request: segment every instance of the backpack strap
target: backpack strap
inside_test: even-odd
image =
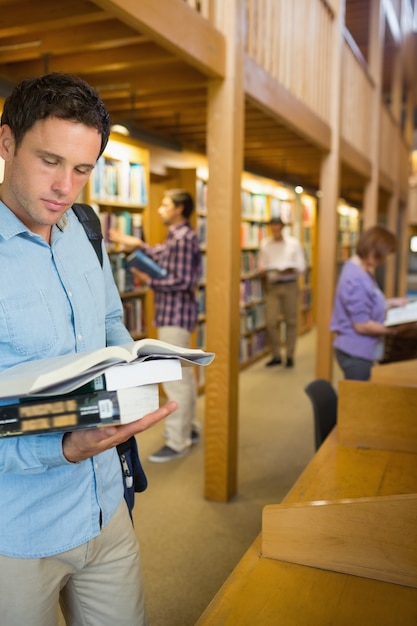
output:
[[[88,238],[90,241],[97,255],[101,266],[103,266],[103,261],[102,242],[103,238],[100,220],[92,207],[89,204],[75,203],[72,208],[78,219],[84,228]]]
[[[124,487],[124,497],[127,503],[131,519],[134,503],[134,496],[135,492],[143,492],[147,487],[147,479],[140,460],[136,439],[133,435],[125,442],[116,446],[122,470]],[[92,207],[88,204],[76,203],[71,207],[83,227],[90,242],[95,250],[101,266],[103,266],[103,260],[102,241],[103,237],[99,218]]]

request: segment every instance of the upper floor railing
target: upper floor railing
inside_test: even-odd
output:
[[[249,55],[293,95],[305,104],[323,120],[328,120],[330,109],[330,82],[332,14],[326,2],[319,0],[299,0],[292,2],[285,0],[245,0],[245,52]]]
[[[244,51],[278,82],[326,123],[330,119],[332,84],[333,29],[338,26],[334,22],[333,0],[243,0],[244,12]],[[375,85],[366,62],[349,33],[345,28],[342,61],[341,116],[341,137],[365,158],[370,158],[372,121],[374,114],[374,95]],[[381,103],[380,149],[379,153],[381,173],[391,178],[399,159],[404,160],[403,140],[399,126],[393,119],[388,109]],[[184,0],[204,17],[213,21],[215,13],[229,0]]]
[[[342,70],[341,121],[341,137],[351,144],[362,156],[366,157],[370,155],[371,129],[370,117],[372,109],[372,97],[374,85],[365,64],[352,45],[352,42],[346,31],[343,51]]]

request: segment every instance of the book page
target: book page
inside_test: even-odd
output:
[[[98,372],[107,369],[110,365],[132,359],[131,353],[122,346],[112,346],[93,351],[75,353],[44,359],[24,362],[0,373],[0,398],[18,397],[33,394],[45,388],[68,380],[79,381],[75,388],[94,377]]]
[[[388,327],[391,326],[410,323],[417,322],[417,301],[412,301],[404,306],[394,307],[388,310],[386,318],[384,325]]]
[[[156,356],[161,357],[164,355],[173,356],[177,356],[183,361],[199,365],[208,365],[213,361],[215,354],[200,349],[186,348],[151,338],[147,338],[136,341],[132,349],[132,354],[135,350],[138,357],[149,357]]]

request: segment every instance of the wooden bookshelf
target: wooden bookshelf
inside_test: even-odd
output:
[[[299,279],[300,294],[299,299],[298,332],[303,333],[310,329],[314,322],[314,304],[316,253],[315,243],[316,239],[316,199],[307,194],[297,195],[293,188],[266,179],[244,174],[242,181],[242,207],[241,240],[242,259],[241,274],[241,342],[240,359],[241,367],[245,367],[264,355],[268,350],[265,321],[265,301],[262,281],[257,270],[258,264],[257,259],[261,240],[270,234],[267,222],[274,217],[281,217],[288,225],[286,229],[288,233],[299,239],[305,251],[308,270]],[[281,330],[281,339],[285,342],[285,325]]]
[[[281,216],[290,223],[289,232],[300,239],[306,251],[308,270],[300,280],[299,333],[311,329],[313,322],[316,221],[316,200],[305,193],[301,198],[303,210],[299,215],[296,204],[297,197],[293,189],[264,178],[244,173],[242,177],[241,210],[241,223],[240,318],[237,322],[240,329],[240,344],[239,355],[240,367],[244,368],[266,355],[269,350],[266,333],[264,284],[258,270],[259,247],[261,240],[269,234],[268,220],[272,217]],[[192,223],[199,237],[203,269],[201,281],[198,287],[199,317],[196,330],[193,337],[193,346],[206,349],[206,266],[211,244],[207,240],[209,215],[207,201],[209,182],[207,167],[200,166],[195,168],[167,168],[166,176],[154,177],[151,184],[151,212],[155,217],[156,211],[165,190],[174,187],[181,187],[189,190],[194,197],[196,209],[192,219]],[[166,231],[152,222],[152,243],[156,243],[165,239]],[[204,390],[204,369],[199,367],[199,389]],[[285,338],[285,327],[281,334]]]
[[[134,281],[132,274],[126,269],[124,253],[119,250],[117,245],[110,243],[108,235],[109,229],[113,228],[123,233],[146,239],[149,223],[148,207],[150,178],[149,173],[149,152],[134,140],[112,134],[105,151],[98,161],[85,191],[85,200],[95,208],[100,218],[104,239],[112,267],[114,278],[122,298],[124,313],[124,323],[135,340],[148,335],[148,321],[152,313],[149,306],[148,289]]]
[[[338,273],[339,273],[343,265],[355,252],[360,232],[360,214],[358,209],[344,204],[340,202],[337,209],[338,215],[337,249],[337,259]]]
[[[305,333],[312,328],[315,320],[315,292],[317,260],[316,239],[317,204],[315,198],[306,194],[302,194],[299,200],[300,205],[299,224],[299,234],[306,258],[306,272],[299,279],[299,303],[298,330],[299,334]]]

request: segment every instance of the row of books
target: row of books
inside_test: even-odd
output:
[[[118,289],[121,294],[133,291],[137,288],[132,273],[126,268],[126,258],[124,253],[111,253],[109,257],[112,271],[115,282]]]
[[[148,196],[145,172],[145,168],[143,164],[114,159],[103,156],[101,156],[98,161],[91,175],[91,196],[92,200],[105,202],[110,201],[121,203],[145,206],[148,201]]]
[[[116,230],[122,234],[132,235],[144,240],[143,221],[142,213],[132,213],[128,211],[113,212],[105,211],[101,211],[99,215],[100,219],[103,236],[105,243],[109,246],[114,246],[109,239],[109,230],[111,229]]]
[[[241,252],[241,275],[250,274],[254,273],[258,271],[258,260],[259,250],[245,250]]]
[[[201,179],[197,179],[196,184],[196,197],[197,213],[203,214],[207,213],[207,182]]]
[[[196,230],[198,238],[200,245],[201,246],[205,247],[207,244],[207,218],[206,216],[198,215],[197,218],[196,226]]]
[[[265,303],[261,302],[240,311],[240,332],[242,335],[249,332],[265,327],[266,322],[266,318]]]
[[[266,333],[263,329],[255,332],[249,336],[242,336],[240,340],[240,344],[239,361],[241,365],[255,358],[261,354],[265,351],[267,346]]]
[[[201,321],[197,323],[196,332],[196,342],[197,348],[204,349],[205,349],[206,343],[206,323],[205,321]]]
[[[201,258],[201,273],[200,282],[205,283],[207,278],[207,255],[202,253]]]
[[[267,229],[266,224],[246,221],[242,222],[240,227],[241,229],[241,248],[247,248],[251,247],[254,248],[258,248],[260,243],[267,235]]]
[[[253,303],[256,303],[264,299],[264,293],[261,279],[258,277],[248,279],[244,279],[240,281],[240,306],[244,307]]]
[[[123,320],[126,327],[131,334],[135,336],[138,336],[146,334],[146,324],[144,311],[143,300],[140,296],[136,298],[131,298],[123,300]]]
[[[313,293],[311,287],[306,287],[302,289],[301,289],[299,294],[300,304],[300,308],[304,310],[307,309],[311,309],[312,305]]]
[[[197,298],[199,315],[205,315],[206,311],[206,290],[204,285],[200,285],[197,290],[197,295],[196,293]]]
[[[275,196],[272,196],[270,206],[270,217],[275,218],[280,217],[284,223],[289,224],[294,224],[294,205],[291,201],[281,199]]]
[[[266,221],[269,217],[267,198],[266,194],[259,194],[244,190],[241,191],[241,214],[243,218],[257,220]]]

